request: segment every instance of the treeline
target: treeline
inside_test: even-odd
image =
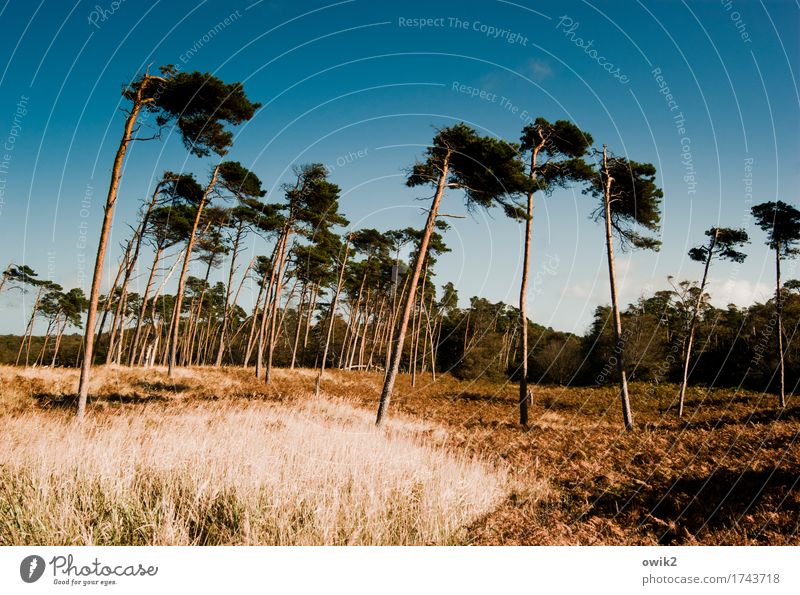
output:
[[[519,380],[522,360],[517,322],[518,308],[474,296],[466,308],[458,308],[458,293],[450,282],[436,292],[430,291],[416,314],[421,320],[404,352],[401,370],[424,382],[435,380],[437,374],[448,373],[465,380],[484,378],[499,382]],[[696,329],[694,357],[689,374],[690,384],[771,391],[778,390],[778,358],[772,346],[777,330],[774,300],[745,307],[714,308],[705,296]],[[395,284],[407,269],[403,265],[398,279],[395,261],[384,255],[369,264],[374,276],[364,275],[367,261],[354,260],[347,265],[340,310],[335,318],[326,367],[383,372],[387,350],[386,324],[378,314],[394,299]],[[683,281],[671,290],[659,291],[628,306],[621,314],[625,333],[628,377],[634,381],[657,384],[681,382],[696,286]],[[592,324],[583,337],[528,322],[528,381],[535,384],[594,386],[612,384],[618,380],[609,365],[614,346],[609,306],[597,307]],[[280,326],[273,356],[274,365],[281,367],[319,367],[329,326],[330,296],[335,287],[303,290],[294,287],[294,301],[278,311]],[[192,322],[196,339],[186,342],[184,364],[215,365],[223,321],[225,288],[222,282],[212,285],[190,276],[185,315],[199,311],[201,316]],[[79,366],[82,354],[82,336],[61,331],[57,342],[52,335],[26,337],[0,335],[0,364],[29,363],[33,365]],[[800,381],[800,281],[790,280],[781,288],[784,305],[786,384],[793,393]],[[132,354],[136,326],[152,329],[158,324],[148,313],[140,325],[141,295],[131,292],[126,313],[113,350],[108,331],[97,342],[97,360],[125,363]],[[237,306],[229,321],[231,340],[224,354],[224,365],[244,365],[248,352],[253,366],[252,316]],[[175,295],[167,294],[155,311],[171,312]],[[139,348],[134,361],[141,365],[148,350]],[[379,279],[385,279],[384,294],[373,292]],[[54,311],[48,305],[41,314],[49,323]],[[162,350],[156,363],[166,365],[166,355]],[[112,311],[119,302],[119,294],[110,303]],[[264,276],[254,272],[253,282]],[[80,318],[70,323],[80,328]]]
[[[688,254],[704,266],[700,282],[684,284],[623,311],[618,298],[614,250],[659,249],[662,191],[656,183],[656,167],[595,147],[592,135],[568,121],[538,118],[523,129],[518,142],[485,136],[463,123],[439,129],[406,178],[406,186],[433,191],[425,223],[420,229],[352,229],[339,204],[340,190],[321,163],[298,164],[278,196],[267,197],[257,173],[226,157],[235,139],[231,128],[250,120],[261,106],[247,97],[241,83],[225,83],[213,75],[164,67],[157,76],[146,72],[122,89],[127,108],[122,136],[113,161],[90,295],[41,280],[25,264],[11,264],[0,279],[0,292],[14,290],[35,292],[25,337],[17,346],[14,362],[33,366],[80,362],[77,417],[85,415],[92,364],[101,363],[135,366],[166,365],[171,377],[179,365],[254,366],[255,375],[269,384],[272,367],[316,366],[318,395],[326,367],[385,371],[376,422],[385,419],[399,371],[410,372],[415,383],[420,375],[448,371],[463,377],[510,377],[519,383],[519,420],[525,426],[534,395],[527,382],[618,383],[625,428],[634,428],[627,378],[680,381],[680,415],[688,381],[766,383],[777,388],[780,405],[785,407],[786,359],[791,349],[793,288],[781,292],[781,260],[795,257],[800,239],[800,211],[780,201],[755,205],[751,213],[775,255],[776,291],[771,318],[765,322],[769,305],[717,313],[708,304],[706,289],[709,270],[715,261],[743,262],[749,237],[744,230],[712,226],[706,233],[707,240]],[[531,325],[526,309],[536,197],[545,198],[564,187],[577,187],[594,200],[588,214],[604,228],[611,307],[599,310],[589,336],[578,337]],[[445,194],[459,193],[468,209],[499,209],[525,226],[518,309],[473,297],[469,308],[459,309],[456,287],[446,283],[438,293],[433,280],[437,257],[448,250],[443,237],[449,226],[440,210]],[[101,294],[106,252],[127,149],[137,140],[145,117],[157,128],[173,127],[192,156],[211,159],[209,176],[199,180],[192,173],[165,171],[143,201],[106,296]],[[75,355],[62,351],[67,328],[80,327],[84,318],[84,337]],[[253,237],[260,237],[268,252],[244,259]],[[246,284],[255,295],[255,305],[245,310],[240,297]],[[747,329],[754,323],[773,330],[764,342]],[[47,332],[40,342],[32,337],[36,321],[47,320]],[[216,269],[222,270],[223,282],[210,282]],[[712,362],[720,378],[707,378]],[[796,372],[789,361],[790,392]],[[202,274],[189,275],[193,262]]]

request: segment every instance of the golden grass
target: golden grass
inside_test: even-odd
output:
[[[505,475],[498,467],[446,449],[447,432],[443,428],[398,417],[382,430],[375,430],[372,415],[336,398],[314,399],[298,387],[277,391],[251,381],[246,371],[184,370],[172,385],[161,372],[99,369],[92,390],[103,398],[82,425],[74,423],[70,410],[54,406],[60,394],[70,394],[77,378],[75,371],[0,369],[3,384],[0,419],[0,545],[61,545],[66,544],[133,545],[448,544],[463,541],[465,525],[494,508],[505,495]]]
[[[774,395],[720,388],[689,387],[686,416],[677,418],[674,407],[678,386],[630,384],[637,430],[622,430],[617,388],[535,386],[530,428],[517,425],[517,387],[510,383],[460,381],[444,373],[433,384],[426,374],[412,387],[409,375],[400,375],[388,425],[378,433],[372,425],[382,378],[380,374],[332,370],[325,373],[322,399],[313,399],[314,370],[275,370],[270,386],[255,380],[252,370],[202,368],[180,369],[172,380],[162,371],[100,366],[93,375],[89,418],[82,430],[72,423],[77,370],[0,368],[0,543],[31,544],[80,543],[447,543],[494,545],[656,545],[800,545],[800,448],[800,405],[793,396],[785,410],[776,409]]]

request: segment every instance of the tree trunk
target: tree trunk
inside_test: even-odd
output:
[[[345,271],[348,258],[350,236],[348,235],[345,242],[344,255],[340,270],[339,278],[337,284],[336,291],[330,309],[330,320],[327,332],[322,358],[318,375],[316,380],[315,393],[315,397],[319,396],[322,378],[324,371],[329,347],[333,330],[338,302],[344,279]]]
[[[104,212],[104,216],[102,225],[89,300],[84,341],[84,357],[81,369],[78,392],[77,418],[82,419],[85,413],[88,396],[90,371],[92,364],[96,318],[105,257],[112,223],[114,207],[117,199],[123,161],[129,145],[132,140],[132,132],[140,110],[143,104],[142,92],[146,84],[147,77],[138,86],[130,112],[125,123],[124,132],[114,159]]]
[[[314,311],[315,313],[320,288],[319,284],[314,284],[312,287],[312,297],[306,321],[304,333],[303,348],[301,356],[301,365],[306,362],[306,354],[311,326],[312,326]]]
[[[152,265],[146,286],[142,297],[140,309],[137,319],[131,350],[131,354],[129,362],[129,366],[133,366],[135,354],[139,343],[142,324],[146,311],[149,293],[151,289],[158,263],[160,259],[163,248],[159,245],[156,249]]]
[[[686,346],[681,386],[680,388],[678,417],[682,417],[684,409],[685,397],[688,382],[688,378],[691,356],[695,333],[697,320],[702,302],[702,298],[714,250],[718,236],[718,229],[711,239],[709,246],[699,293],[695,304],[690,323],[687,346]]]
[[[223,319],[215,365],[217,367],[221,366],[224,351],[227,327],[228,311],[228,307],[231,295],[232,283],[235,270],[235,262],[239,248],[240,241],[243,233],[241,223],[236,232],[232,248],[231,258],[223,312]]]
[[[253,256],[246,267],[240,282],[230,304],[231,308],[238,303],[238,299],[242,288],[255,261],[256,257]],[[246,323],[246,318],[241,325],[227,343],[227,347],[230,355],[232,353],[231,349],[236,336],[240,333]],[[220,342],[222,343],[223,340],[228,338],[221,334]],[[226,308],[226,315],[228,315],[228,308]]]
[[[418,251],[414,268],[410,282],[397,339],[392,351],[390,365],[386,375],[380,399],[376,421],[376,425],[381,425],[389,407],[401,361],[403,348],[416,292],[416,288],[420,277],[439,208],[444,192],[449,171],[449,154],[444,160],[442,169]]]
[[[259,313],[262,296],[266,287],[268,277],[265,274],[259,286],[259,291],[255,303],[252,317],[251,328],[248,339],[243,365],[247,368],[251,356],[254,343],[255,332],[258,327]]]
[[[627,380],[624,364],[624,344],[622,337],[621,317],[618,302],[612,232],[610,196],[613,179],[609,176],[606,149],[604,145],[603,154],[603,167],[605,175],[604,191],[603,195],[606,244],[612,305],[613,326],[615,345],[614,353],[620,381],[620,394],[624,424],[626,430],[633,430],[633,424]]]
[[[779,373],[780,388],[779,399],[779,404],[781,408],[786,408],[785,387],[785,364],[784,359],[783,336],[782,313],[781,278],[780,266],[781,262],[780,254],[781,246],[779,241],[776,246],[776,308],[778,328]]]
[[[122,276],[123,270],[127,271],[127,267],[133,246],[134,236],[128,242],[122,261],[119,266],[114,280],[109,289],[108,296],[104,303],[102,308],[103,312],[101,317],[95,337],[95,343],[99,345],[102,337],[102,333],[111,307],[112,298]],[[110,335],[109,340],[108,352],[111,352],[111,343],[114,337]],[[112,327],[116,324],[116,319]]]
[[[292,232],[290,227],[286,236],[280,257],[275,281],[274,298],[271,305],[271,311],[268,331],[267,356],[267,360],[265,368],[265,383],[269,385],[271,378],[272,363],[275,347],[277,314],[281,293],[283,288],[284,264],[288,269],[287,257],[289,249],[288,244],[289,234]]]
[[[209,194],[216,183],[219,171],[219,165],[217,165],[214,170],[209,183],[198,206],[197,212],[191,232],[187,244],[184,260],[179,278],[177,294],[175,299],[176,305],[172,323],[172,327],[169,351],[170,353],[168,365],[168,377],[173,378],[176,365],[177,353],[177,345],[180,335],[180,323],[181,309],[186,276],[201,216]]]
[[[257,339],[257,352],[255,368],[255,372],[256,378],[259,378],[263,367],[264,343],[265,336],[267,329],[267,324],[271,311],[272,301],[277,299],[277,295],[274,290],[276,283],[276,272],[277,264],[282,258],[282,252],[288,237],[287,232],[287,227],[285,227],[279,238],[273,251],[271,262],[269,282],[265,296],[264,309],[262,310],[260,328]]]
[[[522,426],[528,426],[528,410],[533,398],[528,387],[528,360],[529,354],[528,335],[527,300],[528,281],[530,265],[532,237],[532,222],[534,206],[534,191],[530,190],[527,195],[527,217],[525,223],[525,234],[522,278],[520,287],[519,304],[520,319],[519,317],[521,363],[519,393],[519,421]],[[536,178],[536,169],[539,145],[532,152],[530,168],[530,179],[532,183]]]
[[[20,360],[23,348],[26,350],[26,354],[25,367],[27,367],[29,362],[30,345],[32,338],[32,334],[35,318],[44,288],[40,287],[34,302],[28,324],[15,361],[15,365],[18,365]],[[27,341],[27,347],[25,347]]]
[[[55,368],[56,363],[57,359],[57,355],[60,347],[61,341],[67,325],[67,321],[66,316],[64,320],[60,329],[57,333],[54,346],[54,350],[52,359],[51,364],[51,368]]]
[[[307,290],[307,287],[304,283],[301,293],[297,311],[295,336],[293,345],[291,362],[290,367],[291,371],[295,368],[297,349],[298,349],[302,323],[303,319],[303,307]]]

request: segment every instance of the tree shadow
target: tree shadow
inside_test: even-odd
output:
[[[143,380],[136,381],[136,386],[144,390],[149,391],[180,393],[184,392],[190,389],[190,385],[183,383],[157,380],[153,381]]]
[[[797,493],[791,494],[800,481],[800,470],[779,467],[760,470],[747,470],[740,472],[727,469],[718,469],[704,477],[676,477],[657,486],[642,484],[627,484],[599,495],[584,516],[633,516],[640,524],[654,532],[660,545],[674,545],[689,542],[704,530],[719,530],[737,525],[746,515],[764,511],[790,510],[798,505]],[[753,538],[765,540],[764,536],[754,534]]]
[[[87,400],[90,404],[105,403],[109,403],[127,405],[136,405],[167,401],[170,400],[162,395],[153,394],[147,395],[111,393],[113,394],[105,394],[100,397],[91,397]],[[32,396],[39,408],[47,410],[51,409],[55,410],[76,409],[78,400],[77,395],[73,394],[61,394],[35,393]]]
[[[449,396],[449,399],[453,401],[461,401],[474,402],[504,404],[509,402],[510,400],[507,396],[491,395],[465,392],[454,394]]]
[[[679,423],[673,429],[688,430],[700,429],[705,430],[733,425],[754,425],[767,424],[779,421],[795,421],[800,420],[800,405],[783,409],[768,409],[760,410],[738,416],[726,415],[716,419],[710,419],[694,421],[683,424]]]

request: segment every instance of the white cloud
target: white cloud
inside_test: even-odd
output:
[[[535,58],[530,60],[526,66],[527,74],[535,81],[540,82],[555,75],[550,64],[544,60]]]
[[[741,279],[725,279],[711,278],[707,290],[711,297],[710,301],[714,306],[722,308],[732,303],[738,306],[748,306],[756,302],[766,302],[774,293],[774,288],[763,282],[753,282]]]

